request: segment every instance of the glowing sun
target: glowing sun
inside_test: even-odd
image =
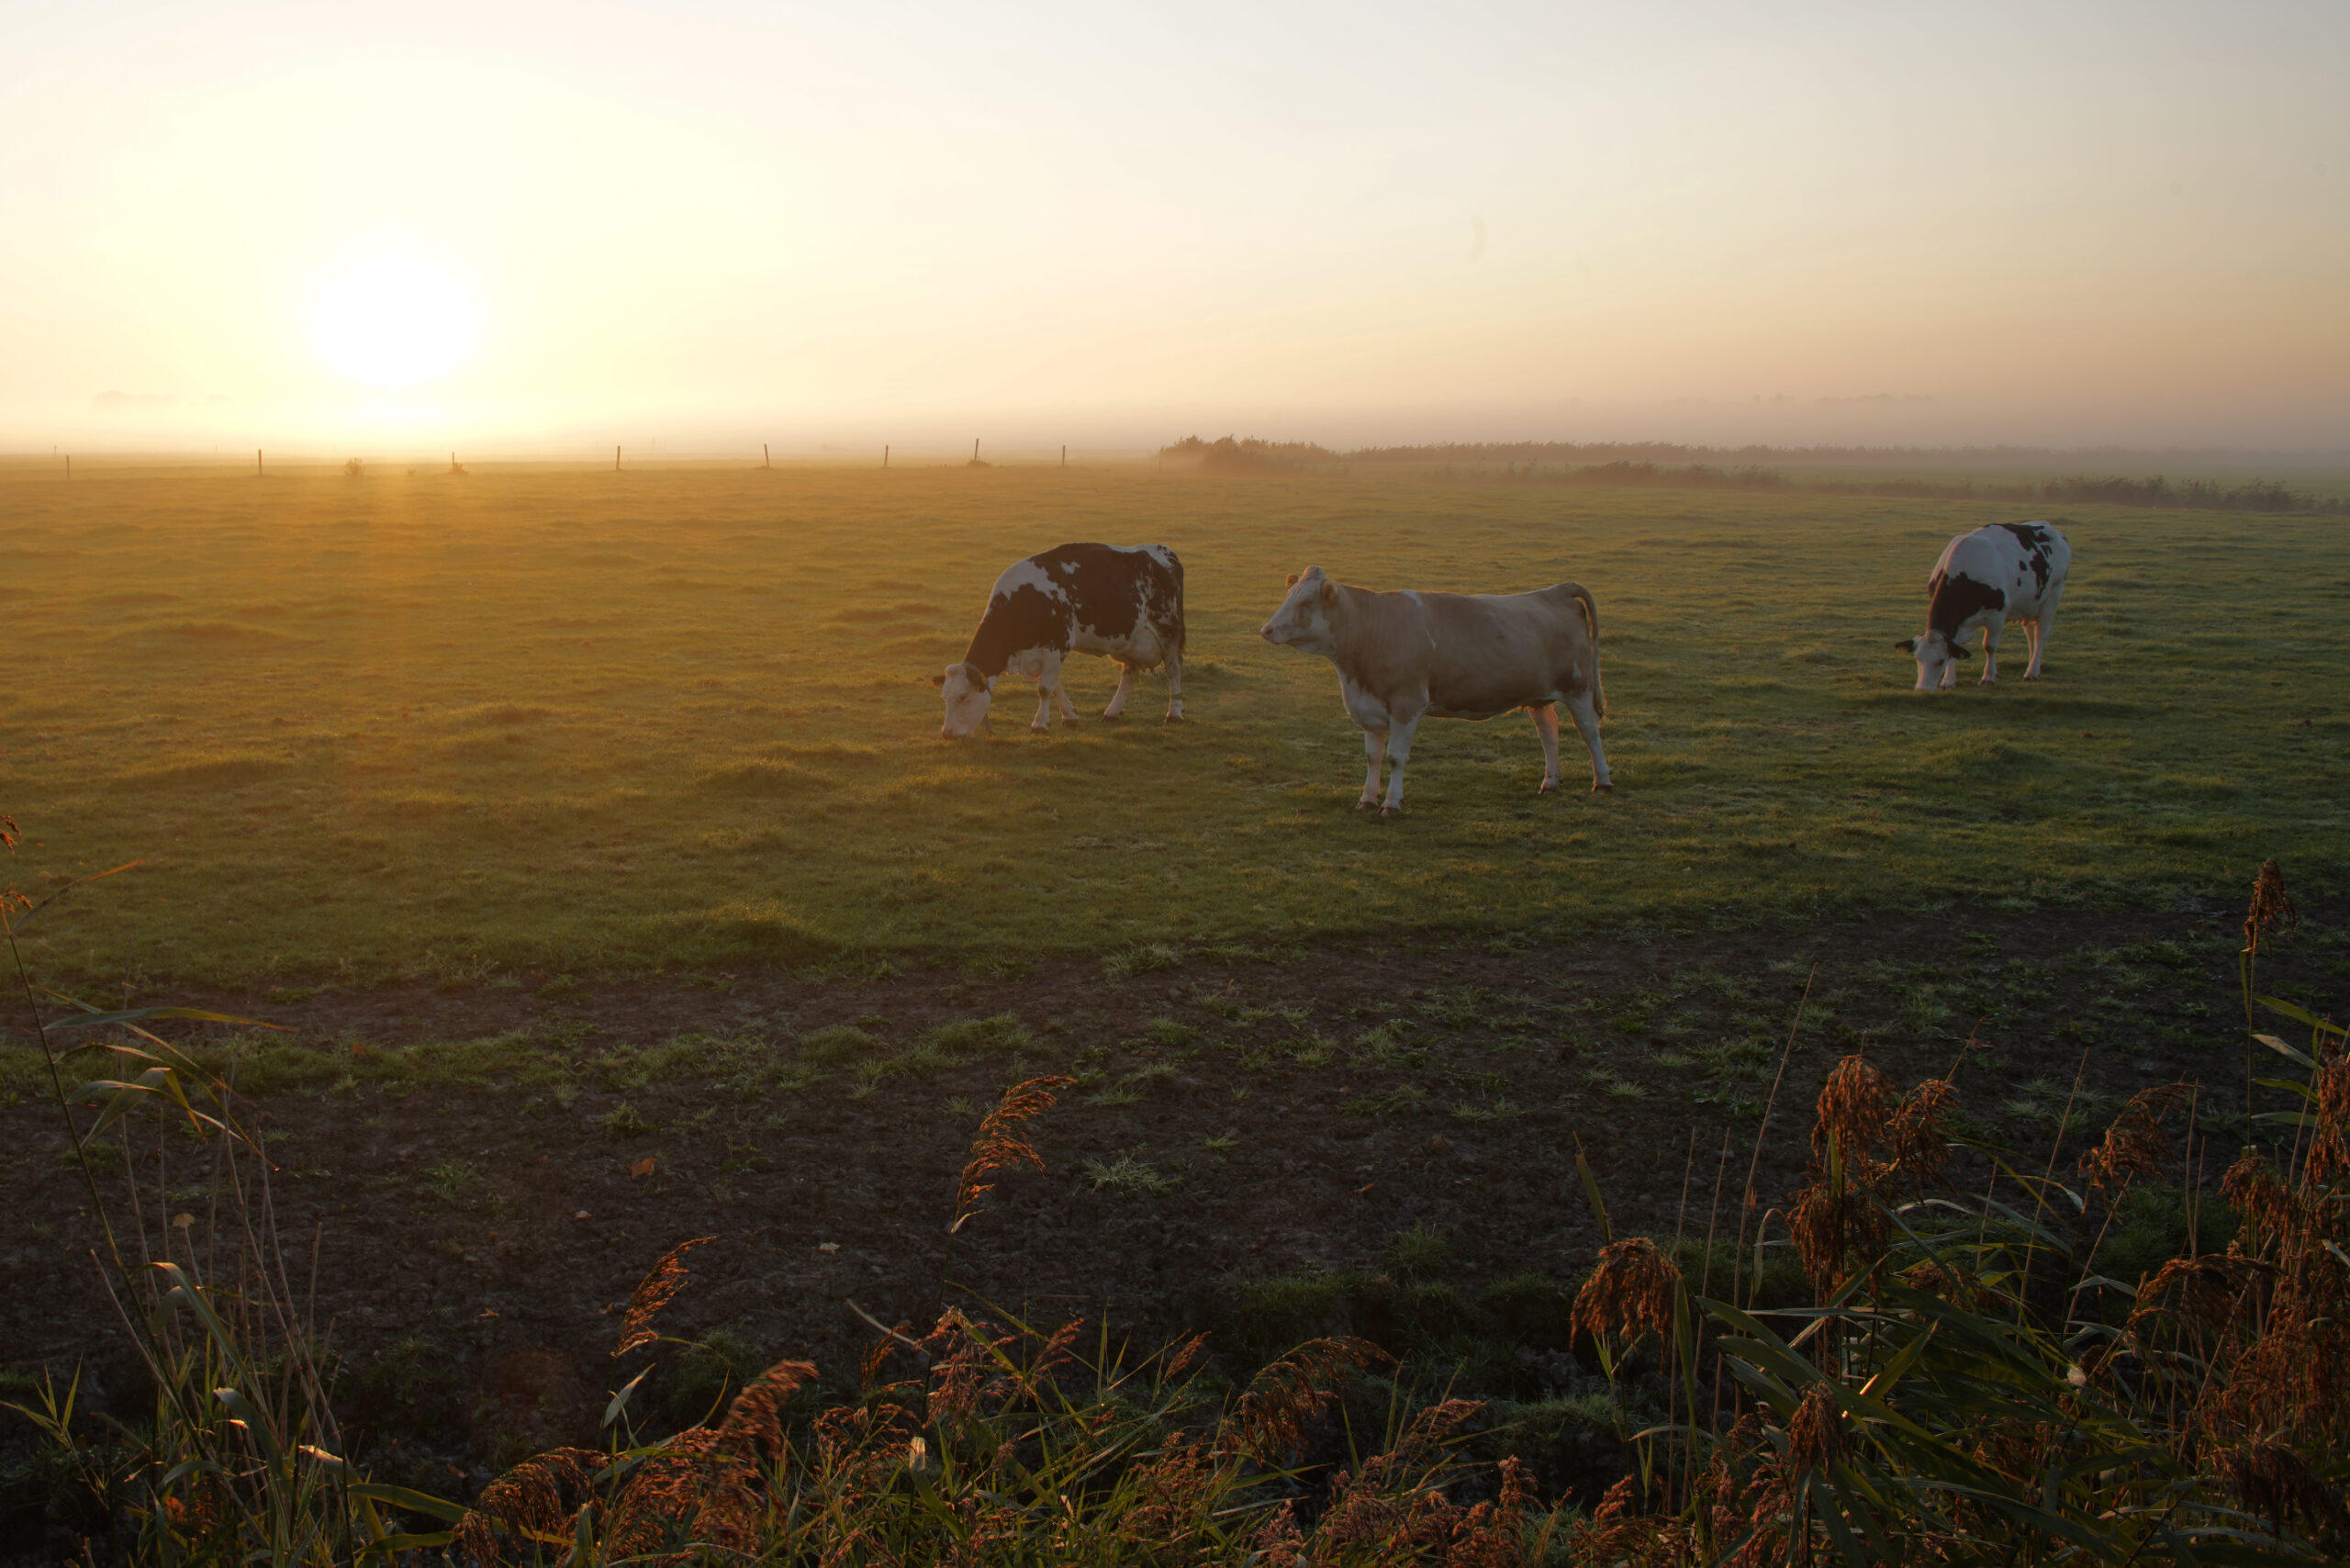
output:
[[[478,319],[473,301],[455,281],[431,263],[403,255],[382,255],[354,263],[330,281],[318,297],[313,314],[314,337],[320,353],[336,370],[355,380],[383,388],[408,387],[443,376],[461,364],[473,346]]]

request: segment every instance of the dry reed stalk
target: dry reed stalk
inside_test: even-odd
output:
[[[1903,1181],[1916,1188],[1946,1184],[1944,1173],[1951,1152],[1947,1123],[1960,1094],[1949,1078],[1924,1080],[1903,1098],[1886,1132],[1886,1155],[1891,1170]]]
[[[2081,1156],[2076,1166],[2094,1186],[2111,1190],[2116,1203],[2130,1182],[2139,1177],[2158,1175],[2173,1155],[2173,1148],[2160,1123],[2163,1117],[2188,1101],[2191,1090],[2184,1083],[2155,1086],[2137,1092],[2110,1125],[2102,1142]]]
[[[1681,1274],[1677,1267],[1647,1238],[1633,1238],[1604,1247],[1594,1272],[1578,1293],[1570,1319],[1575,1330],[1598,1337],[1619,1331],[1630,1338],[1649,1330],[1663,1336],[1671,1332]]]
[[[1622,1565],[1626,1568],[1659,1568],[1692,1561],[1696,1544],[1693,1533],[1682,1520],[1636,1511],[1634,1478],[1627,1474],[1610,1488],[1593,1515],[1574,1527],[1565,1541],[1567,1560],[1574,1563]]]
[[[893,1328],[882,1334],[864,1353],[860,1361],[861,1386],[868,1390],[878,1385],[881,1372],[890,1355],[903,1343],[912,1343],[907,1337],[912,1323],[901,1319]]]
[[[456,1525],[452,1541],[459,1555],[481,1564],[497,1563],[501,1558],[497,1538],[499,1529],[542,1545],[570,1546],[573,1522],[579,1508],[588,1506],[594,1475],[604,1466],[606,1456],[589,1450],[559,1447],[524,1462],[486,1486],[476,1502]]]
[[[2298,1518],[2316,1525],[2340,1527],[2345,1522],[2344,1511],[2329,1485],[2298,1451],[2275,1437],[2225,1448],[2213,1456],[2217,1469],[2247,1510],[2270,1521],[2272,1533],[2281,1538],[2288,1521]]]
[[[683,1260],[690,1249],[716,1239],[712,1237],[703,1237],[681,1242],[662,1256],[634,1289],[624,1319],[623,1335],[610,1354],[615,1359],[660,1338],[651,1327],[652,1320],[676,1295],[689,1277]]]
[[[1714,1248],[1716,1243],[1718,1208],[1727,1165],[1732,1146],[1732,1134],[1726,1129],[1709,1209],[1705,1254],[1704,1273],[1700,1293],[1710,1296]],[[1718,1429],[1720,1424],[1720,1402],[1726,1379],[1722,1374],[1720,1351],[1717,1350],[1712,1383],[1713,1397],[1710,1423]]]
[[[1841,1410],[1823,1383],[1815,1383],[1806,1392],[1787,1424],[1787,1467],[1796,1473],[1831,1468],[1843,1453],[1844,1437]]]
[[[2053,1175],[2086,1069],[2088,1047],[2085,1047],[2067,1101],[2059,1121],[2043,1176],[2036,1193],[2032,1224],[2037,1228],[2045,1213],[2048,1188],[2053,1183]],[[2031,1272],[2037,1259],[2038,1243],[2027,1241],[2020,1285],[2015,1294],[2017,1321],[2020,1323],[2028,1303]]]
[[[1026,1081],[1007,1090],[999,1106],[982,1121],[958,1183],[955,1200],[955,1216],[948,1232],[955,1235],[978,1211],[978,1204],[995,1184],[983,1179],[999,1171],[1025,1165],[1043,1174],[1045,1163],[1027,1138],[1024,1124],[1057,1103],[1058,1091],[1070,1086],[1074,1080],[1056,1074]]]
[[[1748,1221],[1754,1212],[1760,1160],[1784,1077],[1817,976],[1818,965],[1816,961],[1807,975],[1757,1129],[1740,1211],[1739,1239],[1733,1254],[1732,1301],[1739,1300],[1740,1270],[1742,1263]]]
[[[2316,1130],[2301,1169],[2304,1181],[2331,1184],[2350,1179],[2350,1053],[2322,1065],[2314,1086]]]
[[[717,1432],[716,1446],[722,1450],[749,1458],[762,1450],[770,1458],[780,1457],[784,1448],[780,1411],[799,1389],[814,1381],[818,1372],[811,1362],[788,1361],[773,1365],[737,1394]]]
[[[1891,1241],[1886,1205],[1899,1196],[1945,1183],[1948,1141],[1946,1122],[1958,1092],[1947,1079],[1925,1079],[1906,1096],[1897,1096],[1887,1077],[1857,1055],[1841,1059],[1822,1086],[1812,1135],[1813,1163],[1788,1215],[1789,1233],[1815,1290],[1826,1295],[1849,1279],[1855,1257],[1872,1271],[1883,1260]]]
[[[1304,1443],[1307,1429],[1336,1394],[1335,1384],[1349,1372],[1386,1362],[1392,1358],[1367,1341],[1344,1336],[1315,1339],[1268,1364],[1253,1378],[1226,1429],[1236,1447],[1264,1463],[1278,1465]]]
[[[2214,1253],[2197,1257],[2170,1259],[2141,1284],[2129,1322],[2133,1331],[2140,1319],[2165,1314],[2179,1316],[2217,1336],[2232,1324],[2256,1277],[2274,1273],[2273,1266],[2250,1258]],[[2174,1305],[2163,1305],[2175,1290],[2177,1296]]]
[[[1869,1155],[1882,1142],[1897,1097],[1890,1082],[1881,1071],[1857,1055],[1844,1057],[1828,1075],[1817,1103],[1811,1145],[1814,1159],[1822,1159],[1832,1138],[1847,1161]]]
[[[2255,1068],[2254,1004],[2257,962],[2264,942],[2273,935],[2289,931],[2300,925],[2300,914],[2287,893],[2280,868],[2275,859],[2265,860],[2257,872],[2243,927],[2244,944],[2238,956],[2246,1030],[2244,1094],[2245,1144],[2252,1145]]]
[[[2287,893],[2279,864],[2272,858],[2264,862],[2257,872],[2244,926],[2246,951],[2256,957],[2265,939],[2273,932],[2291,931],[2301,924],[2299,912]]]

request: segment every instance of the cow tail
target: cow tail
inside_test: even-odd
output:
[[[1187,652],[1187,620],[1183,603],[1184,572],[1181,558],[1169,548],[1167,554],[1174,583],[1175,648],[1179,657]]]
[[[1592,645],[1593,660],[1592,681],[1595,711],[1602,718],[1606,715],[1606,708],[1602,679],[1595,607],[1589,591],[1580,584],[1566,585],[1581,607]]]

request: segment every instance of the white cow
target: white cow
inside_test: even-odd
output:
[[[1930,577],[1929,629],[1895,645],[1915,655],[1919,672],[1916,690],[1954,688],[1957,680],[1957,661],[1972,656],[1962,642],[1978,629],[1983,633],[1986,662],[1981,685],[1997,682],[1996,656],[2006,622],[2024,622],[2031,651],[2025,680],[2038,680],[2069,565],[2070,547],[2061,532],[2046,521],[1989,525],[1951,540]]]
[[[1541,793],[1559,789],[1557,704],[1565,704],[1590,754],[1595,792],[1613,789],[1597,727],[1605,710],[1592,596],[1573,582],[1515,595],[1466,595],[1417,591],[1382,592],[1338,584],[1315,566],[1289,578],[1290,592],[1259,634],[1270,643],[1328,657],[1338,669],[1345,708],[1365,733],[1367,776],[1357,809],[1401,812],[1404,770],[1418,723],[1426,716],[1485,720],[1523,707],[1532,715],[1545,755]],[[1382,760],[1393,761],[1384,802],[1380,796]]]

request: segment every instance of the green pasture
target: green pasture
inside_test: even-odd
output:
[[[2044,684],[2025,687],[2020,631],[2000,688],[1919,697],[1895,640],[1921,629],[1924,576],[1951,532],[2017,514],[1998,504],[1699,492],[1571,491],[1417,476],[1236,479],[1163,476],[1146,469],[510,469],[464,475],[111,471],[76,479],[0,470],[0,802],[28,840],[4,874],[36,897],[88,870],[141,862],[43,911],[24,934],[50,973],[241,980],[785,961],[856,964],[900,951],[986,962],[1150,943],[1257,945],[1309,935],[1438,924],[1505,934],[1765,921],[1887,906],[2142,903],[2240,889],[2260,857],[2283,856],[2304,894],[2341,888],[2349,854],[2350,704],[2340,696],[2350,583],[2343,520],[2089,509],[2064,518],[2076,564]],[[1258,642],[1287,573],[1312,562],[1365,586],[1511,590],[1573,577],[1596,595],[1617,793],[1595,799],[1569,732],[1564,796],[1539,799],[1539,748],[1527,719],[1423,726],[1401,821],[1357,816],[1362,755],[1328,666]],[[1189,568],[1188,725],[1166,728],[1155,676],[1122,725],[1099,721],[1114,667],[1071,661],[1086,723],[1032,737],[1029,694],[1002,699],[992,739],[945,743],[929,677],[959,655],[996,572],[1020,554],[1071,538],[1170,543]]]

